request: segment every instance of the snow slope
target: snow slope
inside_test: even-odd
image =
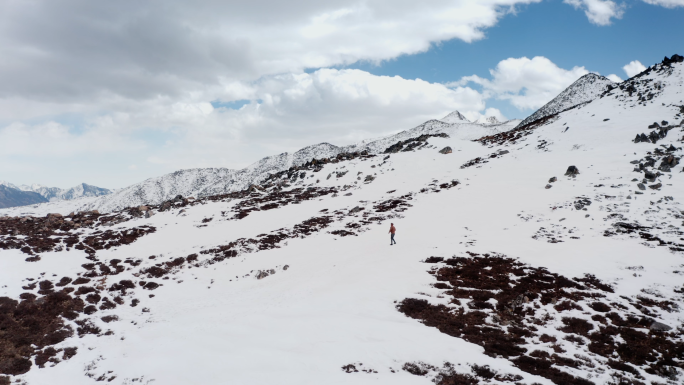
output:
[[[97,199],[74,200],[67,204],[53,202],[30,207],[22,207],[5,213],[9,215],[29,214],[40,215],[55,212],[66,214],[73,212],[95,210],[102,212],[109,212],[125,208],[148,204],[159,204],[178,195],[189,197],[203,197],[243,190],[261,181],[270,174],[303,164],[313,159],[328,158],[343,153],[367,151],[374,154],[382,152],[388,147],[399,141],[426,135],[432,135],[443,132],[462,139],[473,139],[511,129],[520,121],[514,120],[502,123],[473,124],[465,120],[457,120],[452,123],[432,120],[411,129],[386,137],[347,146],[340,147],[325,143],[305,147],[292,154],[286,153],[267,157],[241,170],[218,168],[188,169],[146,180]],[[459,112],[455,111],[448,116],[462,116]]]
[[[59,303],[76,304],[79,297],[92,308],[63,318],[65,337],[44,342],[41,332],[28,350],[30,369],[16,355],[0,368],[25,384],[92,384],[100,380],[116,384],[432,384],[614,384],[618,383],[679,384],[684,377],[683,296],[684,247],[681,233],[684,180],[681,163],[665,170],[682,156],[684,64],[660,65],[587,103],[533,125],[472,140],[476,126],[455,127],[428,121],[418,132],[452,131],[448,137],[432,137],[413,151],[335,159],[264,180],[261,189],[174,203],[167,211],[153,205],[150,217],[135,209],[109,215],[83,214],[67,218],[4,218],[0,222],[0,295],[22,302],[22,314],[5,300],[0,305],[6,315],[47,314],[57,299],[50,291],[71,290]],[[655,143],[632,141],[637,134],[666,131]],[[398,245],[389,246],[389,223],[396,225]],[[523,266],[510,271],[501,269],[513,264],[497,256],[507,256]],[[522,290],[528,282],[547,282],[535,289]],[[577,166],[578,176],[564,176],[569,166]],[[673,329],[663,332],[654,330],[655,321]],[[490,264],[474,271],[467,269],[468,263]],[[454,151],[448,155],[437,152],[448,145]],[[511,281],[497,287],[494,278]],[[79,284],[61,278],[84,278]],[[488,338],[503,336],[496,346]]]
[[[540,119],[560,112],[583,103],[585,103],[594,99],[610,87],[615,87],[616,84],[607,78],[593,73],[589,73],[581,77],[553,99],[520,123],[519,128]]]

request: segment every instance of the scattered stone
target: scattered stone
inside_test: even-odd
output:
[[[545,187],[545,189],[549,189],[553,186],[551,184],[547,184]]]
[[[448,154],[452,153],[452,148],[448,146],[440,150],[439,153],[444,154]]]
[[[580,173],[576,166],[569,166],[565,174],[563,175],[568,176],[573,176],[573,177],[579,174],[581,174]]]
[[[656,183],[658,184],[649,185],[649,188],[656,190],[661,188],[662,187],[662,183]]]
[[[642,183],[638,183],[637,186],[640,190],[645,190],[646,188],[644,184]]]
[[[275,274],[277,272],[273,269],[269,269],[271,270],[260,270],[255,274],[255,278],[258,280],[260,280],[267,277],[267,276]]]
[[[644,178],[649,181],[652,182],[654,182],[658,176],[659,175],[648,170],[644,170]]]
[[[557,181],[557,177],[554,177],[550,178],[548,183],[553,183]]]

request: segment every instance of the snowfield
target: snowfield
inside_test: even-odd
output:
[[[489,125],[435,120],[394,136],[346,148],[318,145],[301,157],[284,154],[242,171],[241,184],[225,184],[233,171],[186,170],[132,187],[129,191],[144,190],[149,201],[124,198],[122,191],[90,200],[81,207],[114,207],[118,210],[57,215],[77,210],[67,202],[0,210],[0,334],[0,384],[171,384],[680,384],[684,378],[684,263],[682,141],[684,126],[684,63],[667,61],[580,104],[521,126],[517,122]],[[389,246],[389,223],[395,223],[397,245]],[[634,142],[641,133],[654,140]],[[570,165],[580,174],[565,176]]]

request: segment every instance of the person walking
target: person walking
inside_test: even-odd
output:
[[[389,232],[391,235],[391,241],[390,245],[396,244],[396,242],[394,239],[395,234],[396,230],[396,229],[393,223],[391,223],[391,226]]]

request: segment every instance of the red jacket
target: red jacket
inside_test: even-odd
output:
[[[395,234],[396,230],[396,228],[392,225],[390,228],[390,232],[391,234]]]

